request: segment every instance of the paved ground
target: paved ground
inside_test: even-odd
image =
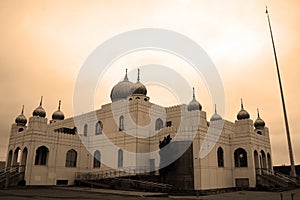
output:
[[[154,193],[136,192],[122,191],[101,189],[81,188],[71,188],[67,187],[65,188],[36,188],[16,189],[0,190],[0,199],[11,200],[48,199],[74,199],[91,200],[95,199],[108,200],[120,199],[124,200],[147,199],[151,200],[158,199],[156,200],[179,199],[190,199],[213,200],[269,200],[280,200],[280,192],[267,192],[245,191],[226,193],[215,195],[202,196],[198,197],[192,196],[173,196],[163,197],[162,194]],[[291,200],[291,193],[295,193],[294,200],[300,200],[300,189],[295,190],[282,192],[284,200]]]

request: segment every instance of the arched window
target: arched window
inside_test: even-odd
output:
[[[22,154],[21,165],[25,166],[26,164],[28,152],[27,148],[25,147],[22,152]]]
[[[118,168],[122,168],[123,166],[123,151],[124,150],[120,149],[118,151]]]
[[[119,131],[123,131],[124,129],[124,116],[122,116],[124,115],[120,116],[119,121]]]
[[[86,124],[85,123],[84,128],[83,135],[86,136],[87,136],[88,130],[88,125]]]
[[[7,165],[5,166],[10,167],[11,165],[13,155],[13,151],[11,150],[10,149],[7,160]]]
[[[48,148],[44,146],[40,146],[36,151],[35,161],[35,165],[47,165],[48,156],[49,152]]]
[[[94,153],[93,167],[96,168],[100,168],[101,166],[101,154],[99,150],[96,150]]]
[[[77,159],[77,152],[73,149],[72,149],[68,151],[66,155],[66,162],[65,166],[68,167],[76,167]]]
[[[156,121],[155,126],[155,131],[157,131],[163,128],[163,122],[159,117]]]
[[[271,170],[272,170],[272,164],[271,157],[269,153],[267,153],[268,169]]]
[[[236,149],[234,153],[235,167],[246,167],[248,166],[247,161],[247,153],[244,149],[240,148]]]
[[[98,121],[95,126],[95,135],[99,135],[102,134],[103,124],[101,121]]]
[[[224,152],[222,148],[220,146],[217,151],[217,155],[218,167],[224,167]]]

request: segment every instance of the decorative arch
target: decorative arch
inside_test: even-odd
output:
[[[218,167],[224,167],[224,152],[222,147],[219,147],[217,151],[217,155]]]
[[[94,153],[93,167],[96,168],[100,168],[101,166],[101,152],[98,150],[97,149]]]
[[[102,121],[98,121],[95,126],[95,135],[101,135],[102,133],[103,128],[103,124]]]
[[[234,153],[235,167],[248,167],[247,154],[246,150],[242,148],[239,148],[235,150]]]
[[[159,118],[158,118],[155,123],[155,131],[157,131],[163,128],[163,121]]]
[[[124,150],[120,149],[118,151],[118,168],[122,168],[123,166],[123,151]]]
[[[66,154],[66,162],[65,166],[68,167],[76,167],[77,161],[77,153],[74,149],[70,149]]]
[[[119,118],[119,131],[123,131],[124,129],[124,117],[122,114]]]
[[[36,149],[35,161],[35,165],[47,165],[49,154],[49,149],[45,146],[41,146]]]

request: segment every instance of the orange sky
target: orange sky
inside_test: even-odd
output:
[[[300,44],[299,31],[300,24],[299,15],[300,0],[274,1],[251,0],[247,1],[233,0],[224,1],[220,0],[136,1],[8,1],[0,1],[0,64],[1,68],[0,79],[1,86],[0,113],[1,118],[0,125],[0,160],[5,160],[9,133],[11,124],[19,113],[23,104],[25,105],[25,114],[28,118],[38,105],[40,96],[44,95],[44,107],[49,118],[57,107],[58,100],[62,99],[62,109],[66,116],[72,116],[72,105],[73,89],[77,75],[83,62],[94,49],[103,42],[113,36],[129,30],[141,28],[162,28],[176,31],[189,37],[205,49],[214,62],[221,76],[224,85],[226,96],[226,119],[232,121],[236,119],[236,115],[240,108],[239,98],[243,97],[245,108],[250,114],[252,119],[256,120],[256,107],[260,108],[261,116],[265,121],[270,130],[273,160],[274,164],[280,165],[289,163],[286,138],[280,96],[268,26],[265,12],[265,4],[268,4],[279,59],[296,163],[300,163],[300,124],[298,120],[300,116],[298,105],[300,97],[299,82]],[[212,111],[211,105],[207,102],[205,93],[197,90],[197,97],[210,118]],[[111,82],[106,84],[98,105],[110,102],[109,98],[110,90],[115,82]],[[124,71],[124,66],[138,63],[151,58],[142,57],[131,63],[125,63],[115,70]],[[154,91],[149,91],[150,97],[158,103],[162,97]]]

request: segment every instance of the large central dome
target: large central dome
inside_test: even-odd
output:
[[[114,102],[123,99],[127,99],[131,94],[131,89],[134,83],[133,83],[128,80],[127,74],[127,70],[126,68],[126,73],[123,81],[122,81],[118,83],[112,88],[110,97],[112,102]]]
[[[122,81],[118,83],[112,88],[110,97],[112,102],[115,102],[124,99],[129,99],[127,98],[134,94],[135,95],[145,95],[147,94],[147,90],[145,86],[140,81],[140,71],[138,68],[138,73],[137,82],[135,83],[129,81],[127,74],[127,70],[126,68],[126,73],[123,81]]]

